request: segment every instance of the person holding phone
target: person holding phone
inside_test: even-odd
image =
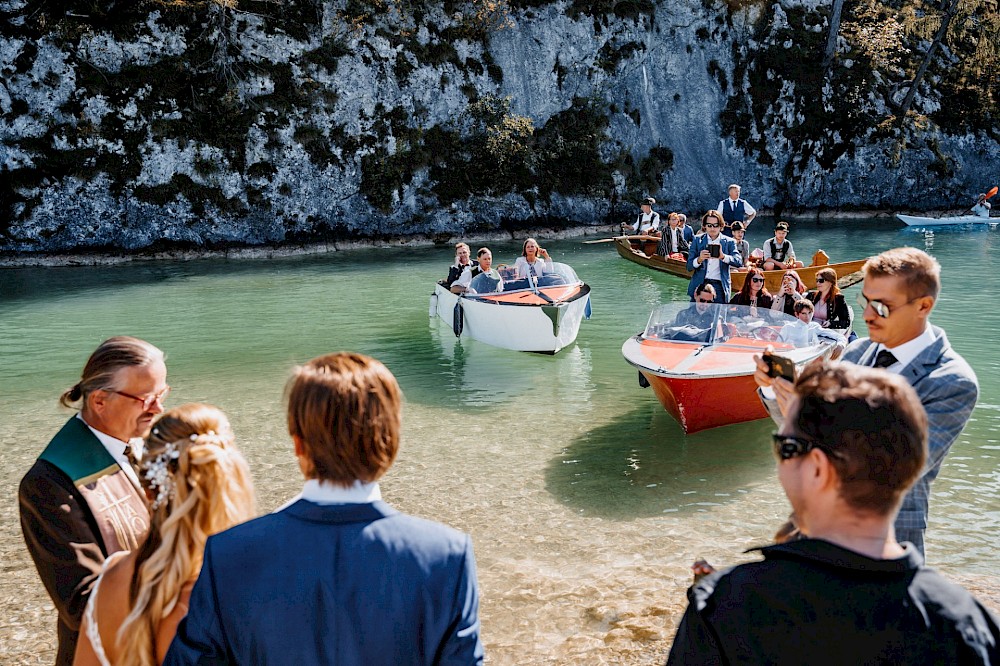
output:
[[[687,265],[688,270],[693,273],[688,290],[689,297],[694,301],[696,287],[705,283],[713,285],[716,295],[716,303],[728,303],[731,290],[730,269],[742,267],[742,259],[737,250],[734,240],[721,234],[721,230],[724,223],[722,214],[711,209],[702,216],[702,223],[706,230],[706,234],[695,237],[690,247]]]
[[[772,302],[771,309],[781,311],[789,315],[795,316],[794,306],[797,302],[805,298],[805,285],[795,270],[789,270],[783,275],[780,290],[775,294]]]

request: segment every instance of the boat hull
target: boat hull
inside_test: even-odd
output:
[[[615,246],[620,256],[634,263],[659,271],[687,279],[691,278],[692,272],[687,269],[686,262],[668,258],[653,254],[647,254],[647,250],[654,253],[656,245],[653,241],[630,241],[626,239],[616,239]],[[795,269],[808,289],[816,289],[816,273],[825,268],[830,268],[836,271],[838,278],[838,284],[842,289],[860,281],[853,275],[861,270],[868,258],[854,261],[803,267]],[[775,293],[780,290],[781,280],[784,270],[764,271],[765,285],[770,292]],[[731,271],[730,275],[733,293],[742,289],[747,273],[746,271]],[[636,248],[640,243],[644,245],[643,249]]]
[[[551,305],[543,304],[521,304],[516,302],[516,294],[511,296],[507,302],[462,298],[438,284],[432,297],[433,309],[437,316],[454,329],[455,305],[461,304],[461,336],[471,338],[490,345],[510,350],[554,354],[575,342],[589,302],[589,287],[585,285],[569,300]]]
[[[640,369],[661,404],[678,422],[688,434],[711,428],[718,427],[760,419],[769,416],[756,392],[757,387],[752,374],[718,378],[704,378],[694,379],[662,376]]]
[[[935,218],[897,214],[896,217],[909,226],[947,226],[973,224],[987,224],[1000,222],[1000,218],[983,217],[974,215],[969,215]]]

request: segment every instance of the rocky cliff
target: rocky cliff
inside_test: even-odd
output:
[[[829,2],[814,0],[763,2],[696,0],[519,0],[362,0],[62,2],[0,0],[0,252],[57,252],[85,249],[135,250],[152,247],[276,243],[325,238],[385,237],[419,233],[448,235],[550,223],[605,223],[632,214],[636,197],[649,192],[669,208],[693,213],[715,205],[729,182],[741,182],[746,197],[760,209],[941,208],[960,205],[984,188],[1000,155],[993,97],[948,74],[978,52],[966,42],[940,48],[907,116],[893,116],[901,67],[879,67],[878,57],[840,36],[832,64],[822,64],[831,21]],[[928,43],[912,37],[917,54]]]

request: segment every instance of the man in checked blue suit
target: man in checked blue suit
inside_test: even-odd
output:
[[[276,512],[228,530],[208,539],[201,573],[191,595],[188,615],[181,623],[164,664],[331,664],[356,666],[454,664],[483,664],[483,648],[479,637],[478,586],[470,537],[443,525],[401,514],[382,501],[377,481],[392,464],[399,446],[401,393],[393,375],[380,362],[360,354],[340,353],[319,357],[296,369],[287,387],[289,432],[306,482],[300,498]]]
[[[702,221],[707,230],[706,234],[695,237],[690,246],[687,265],[688,270],[693,272],[688,289],[688,294],[693,302],[696,289],[704,283],[713,284],[717,303],[729,303],[731,288],[730,269],[743,266],[733,238],[721,235],[721,229],[724,222],[721,213],[711,210],[702,217]],[[718,255],[713,257],[709,248],[714,245],[719,247]]]
[[[943,330],[930,324],[929,318],[940,290],[940,265],[934,258],[915,248],[896,248],[869,259],[863,270],[865,275],[859,302],[871,337],[858,339],[847,348],[841,359],[864,366],[881,367],[902,377],[915,389],[928,416],[929,428],[928,457],[922,474],[905,497],[895,523],[897,541],[910,541],[924,555],[924,533],[927,526],[930,486],[939,473],[944,459],[968,421],[978,398],[979,387],[975,373],[965,360],[951,347]],[[761,387],[761,396],[775,420],[780,420],[792,396],[792,383],[779,379],[771,380],[767,375],[767,365],[758,360],[755,378]],[[770,397],[767,386],[773,386],[774,398]]]

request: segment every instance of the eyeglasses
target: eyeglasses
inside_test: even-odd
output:
[[[763,282],[765,281],[763,277],[755,276],[751,278],[752,283],[753,282]]]
[[[871,307],[879,317],[888,318],[890,314],[890,308],[879,300],[869,299],[860,291],[857,297],[857,304],[863,308]],[[918,297],[909,300],[898,306],[894,306],[895,310],[899,308],[914,302],[923,297]]]
[[[708,301],[702,298],[698,298],[697,302],[702,303],[714,303],[714,297],[709,297]]]
[[[822,443],[810,438],[774,433],[772,435],[775,456],[782,461],[805,455],[814,448],[819,449],[828,455],[835,458],[844,458],[841,454]]]
[[[718,223],[706,223],[705,227],[710,228],[719,228],[721,225]]]
[[[135,400],[141,403],[144,410],[149,410],[155,403],[159,403],[162,405],[171,391],[171,387],[168,386],[158,393],[144,398],[127,393],[122,391],[114,390],[110,392]]]
[[[826,281],[826,279],[822,277],[816,277],[815,282],[818,284],[827,282]]]

